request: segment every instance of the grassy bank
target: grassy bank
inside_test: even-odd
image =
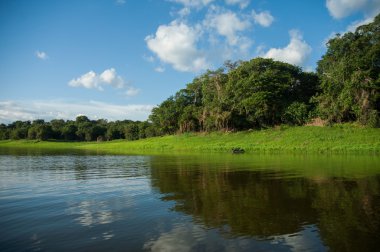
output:
[[[380,129],[365,128],[352,125],[338,125],[331,127],[316,127],[312,126],[296,127],[279,127],[272,129],[245,132],[229,133],[222,133],[218,132],[206,134],[187,134],[157,137],[133,141],[128,141],[122,140],[98,143],[94,142],[72,142],[32,141],[20,140],[22,141],[0,141],[0,147],[19,148],[62,149],[70,149],[93,150],[109,153],[121,154],[166,151],[203,152],[228,152],[234,147],[239,147],[244,149],[248,152],[271,152],[324,153],[375,153],[380,154]]]

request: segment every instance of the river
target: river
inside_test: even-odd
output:
[[[312,251],[377,251],[380,247],[380,156],[281,155],[228,154],[204,154],[102,155],[98,153],[29,151],[20,151],[1,149],[0,157],[0,251]]]

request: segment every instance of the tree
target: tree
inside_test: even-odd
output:
[[[55,119],[50,121],[50,124],[52,128],[53,133],[53,138],[57,139],[61,139],[63,137],[62,134],[62,130],[65,125],[65,121],[61,119]]]
[[[61,135],[62,133],[63,138],[67,141],[71,141],[76,139],[76,133],[78,129],[77,128],[74,122],[70,121],[68,121],[62,128]]]
[[[321,91],[315,98],[319,104],[318,108],[321,116],[331,122],[337,122],[358,121],[365,125],[379,126],[379,119],[380,97],[379,93],[380,85],[380,15],[378,15],[372,23],[358,27],[354,33],[350,32],[343,35],[338,35],[327,43],[327,52],[318,63],[317,71],[321,82]]]
[[[31,125],[30,121],[24,121],[26,122],[21,121],[17,121],[10,124],[9,127],[11,130],[10,134],[10,138],[14,140],[25,139],[27,138],[28,130]]]
[[[152,121],[155,126],[162,135],[167,134],[171,134],[175,133],[178,129],[178,122],[177,120],[179,116],[177,105],[175,101],[174,97],[169,97],[168,99],[163,102],[157,107],[153,108],[151,115],[149,117],[150,121]]]
[[[232,112],[234,118],[238,117],[240,119],[235,127],[259,127],[272,126],[277,124],[284,123],[283,118],[286,109],[294,102],[302,102],[307,104],[314,93],[318,86],[318,80],[316,76],[311,73],[305,73],[298,67],[286,63],[275,61],[271,59],[256,58],[248,62],[244,62],[237,68],[228,74],[227,93],[231,94],[230,103]]]
[[[0,124],[0,140],[5,140],[10,138],[10,131],[6,125],[4,124]]]
[[[126,124],[125,131],[125,139],[130,140],[135,140],[139,139],[139,128],[137,124],[135,123],[131,123],[127,125]]]
[[[107,130],[105,134],[105,136],[107,140],[111,140],[120,139],[124,137],[124,133],[123,132],[122,127],[119,122],[115,123],[116,122],[110,122],[109,124],[108,122]]]

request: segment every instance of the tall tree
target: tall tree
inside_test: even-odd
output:
[[[319,103],[319,109],[321,116],[331,122],[338,122],[353,121],[357,120],[362,123],[373,126],[379,126],[379,120],[380,98],[379,92],[380,86],[380,15],[378,15],[372,23],[358,27],[355,32],[349,32],[343,35],[338,35],[327,43],[327,52],[318,63],[317,71],[321,82],[321,93],[315,98]]]

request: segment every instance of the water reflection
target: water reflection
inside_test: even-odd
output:
[[[160,156],[111,156],[50,153],[43,155],[2,153],[0,157],[0,225],[2,229],[0,237],[0,251],[36,250],[57,251],[74,251],[78,250],[99,251],[263,251],[354,251],[361,250],[376,251],[380,246],[380,163],[378,157],[325,157],[204,155]]]
[[[176,202],[172,210],[193,216],[194,221],[207,227],[217,229],[225,236],[230,238],[243,237],[251,237],[257,239],[272,239],[283,244],[291,244],[294,249],[306,247],[315,248],[316,244],[320,246],[326,246],[334,251],[356,251],[364,247],[373,251],[377,249],[380,244],[380,175],[367,177],[351,178],[323,176],[314,176],[306,177],[301,174],[297,174],[296,169],[278,170],[274,169],[256,170],[241,169],[228,161],[216,163],[211,167],[201,162],[182,162],[173,158],[170,163],[178,165],[162,165],[162,162],[152,162],[151,174],[153,187],[165,196],[161,200]]]
[[[293,234],[281,235],[267,237],[264,239],[254,239],[244,236],[236,237],[233,239],[227,239],[214,230],[204,229],[202,225],[191,223],[185,224],[181,223],[174,225],[173,229],[167,232],[163,232],[155,239],[149,241],[144,244],[144,249],[152,251],[325,251],[326,249],[321,242],[317,230],[313,225],[304,227],[304,229],[299,232]]]

